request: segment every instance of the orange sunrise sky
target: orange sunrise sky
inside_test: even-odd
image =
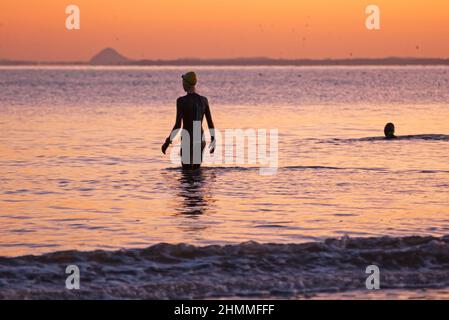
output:
[[[366,57],[370,58],[391,56],[412,57],[449,57],[449,0],[375,0],[371,1],[349,0],[315,0],[311,1],[291,0],[199,0],[193,1],[161,0],[0,0],[0,59],[52,61],[85,61],[105,47],[113,47],[125,56],[136,59],[172,59],[190,57],[205,58],[254,57],[294,58],[339,58]],[[371,4],[379,5],[381,12],[381,30],[371,32],[365,28],[365,7]],[[65,7],[70,4],[78,5],[81,12],[81,29],[69,31],[65,27]]]

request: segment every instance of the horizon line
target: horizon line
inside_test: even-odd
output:
[[[197,58],[193,57],[189,58],[163,59],[159,58],[155,59],[129,59],[125,62],[109,63],[92,63],[91,60],[75,60],[71,61],[57,60],[53,61],[33,60],[18,60],[7,58],[0,58],[0,65],[106,65],[116,66],[167,65],[181,65],[186,63],[190,64],[207,65],[246,65],[250,66],[265,65],[333,65],[353,65],[370,64],[374,65],[391,64],[398,64],[402,65],[411,64],[420,64],[429,65],[440,64],[449,65],[449,57],[413,57],[387,56],[379,58],[356,57],[346,58],[284,58],[262,57],[240,57],[218,58]]]

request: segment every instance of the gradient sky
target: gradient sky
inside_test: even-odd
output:
[[[335,58],[396,56],[419,57],[449,57],[449,0],[374,0],[370,1],[352,0],[309,0],[201,0],[191,1],[165,0],[0,0],[0,59],[60,61],[87,60],[104,47],[112,47],[130,58],[165,59],[188,57],[213,58],[262,56],[280,58]],[[381,31],[370,31],[365,28],[365,6],[375,4],[381,8]],[[81,30],[69,31],[65,29],[65,7],[70,4],[79,5],[81,13]]]

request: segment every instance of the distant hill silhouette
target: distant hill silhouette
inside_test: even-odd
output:
[[[127,58],[112,48],[105,48],[97,54],[88,62],[79,61],[75,62],[46,62],[26,61],[0,60],[0,65],[97,65],[133,65],[142,66],[146,65],[159,66],[223,66],[231,65],[236,66],[334,66],[339,65],[343,66],[384,65],[444,65],[449,66],[449,58],[424,58],[402,57],[370,58],[330,59],[280,59],[259,57],[237,58],[209,59],[203,59],[189,58],[170,60],[135,60]]]
[[[112,48],[105,48],[93,57],[92,58],[91,57],[90,64],[95,65],[118,65],[127,64],[131,62],[131,60],[122,55]]]

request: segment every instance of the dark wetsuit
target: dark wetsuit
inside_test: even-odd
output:
[[[182,167],[188,169],[194,169],[200,167],[202,160],[202,156],[205,145],[204,132],[201,124],[205,115],[210,130],[215,128],[214,127],[207,98],[195,93],[188,93],[188,94],[177,99],[177,109],[176,122],[172,130],[176,130],[181,128],[181,120],[182,122],[182,128],[186,131],[182,135],[181,149]],[[184,136],[188,131],[189,137]],[[193,124],[197,121],[196,125]]]

